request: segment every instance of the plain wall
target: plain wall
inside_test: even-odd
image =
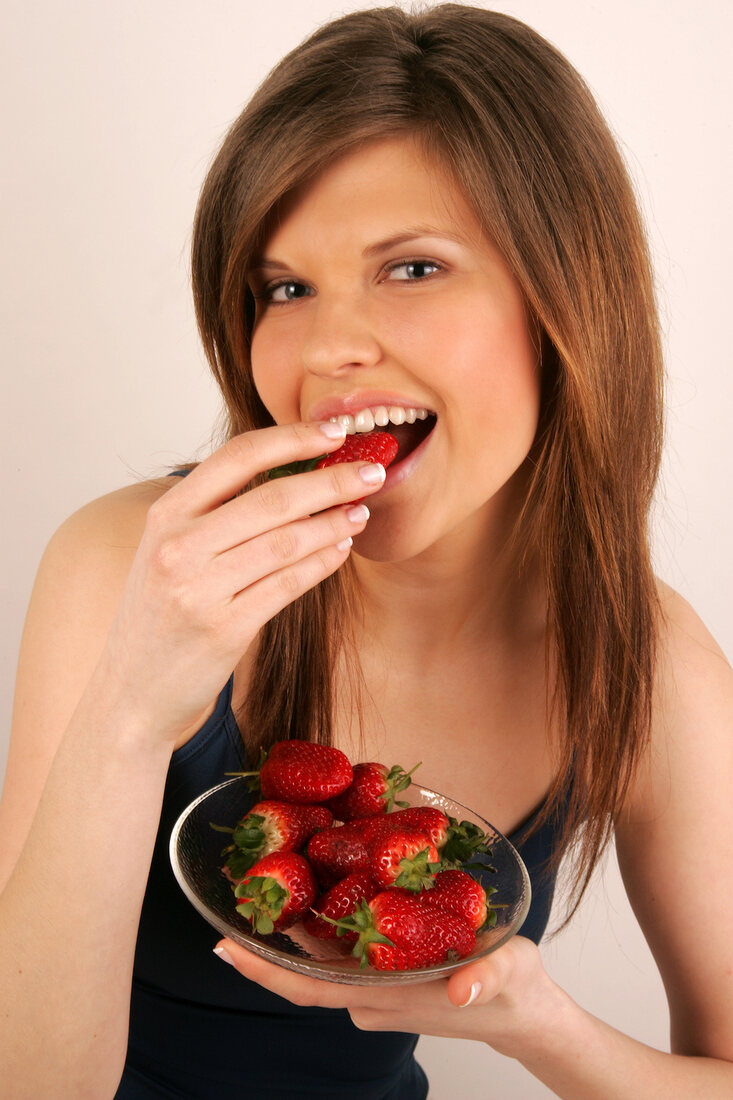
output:
[[[128,0],[123,5],[82,0],[60,5],[53,0],[5,0],[0,65],[3,90],[2,436],[7,521],[2,540],[3,613],[0,762],[4,762],[18,644],[37,562],[51,534],[65,517],[91,498],[208,451],[220,404],[198,343],[190,297],[188,255],[193,209],[206,168],[229,123],[274,62],[322,21],[365,4],[285,0],[269,6],[229,0]],[[526,20],[558,45],[588,80],[620,141],[637,184],[653,244],[669,371],[667,452],[654,524],[657,571],[692,602],[728,654],[733,653],[733,607],[727,573],[733,555],[728,430],[731,411],[730,296],[731,235],[730,8],[727,0],[615,0],[614,4],[561,0],[518,0],[499,9]],[[667,1046],[666,1006],[656,969],[628,906],[613,857],[573,924],[543,951],[551,974],[589,1010],[656,1046]],[[518,1065],[477,1044],[426,1038],[420,1044],[421,1059],[432,1079],[432,1100],[449,1100],[465,1091],[531,1100],[551,1095]]]

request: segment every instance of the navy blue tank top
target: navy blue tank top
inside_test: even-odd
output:
[[[180,813],[200,793],[224,780],[225,773],[247,768],[245,748],[231,706],[231,679],[220,695],[214,713],[192,739],[173,754],[165,789],[160,823],[143,905],[135,957],[127,1064],[115,1100],[152,1100],[156,1098],[214,1100],[264,1096],[269,1100],[401,1100],[426,1100],[427,1080],[414,1055],[418,1036],[402,1033],[360,1031],[353,1026],[347,1011],[297,1007],[246,979],[215,956],[212,950],[220,936],[188,902],[173,876],[168,857],[169,836]],[[527,866],[532,883],[532,904],[521,933],[538,943],[548,923],[555,880],[541,868],[554,846],[554,829],[548,822],[522,844],[530,819],[509,836]]]

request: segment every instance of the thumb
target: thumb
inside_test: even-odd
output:
[[[510,981],[514,968],[513,954],[506,950],[499,950],[487,957],[458,970],[449,978],[447,991],[450,1002],[456,1007],[486,1004],[502,992]]]

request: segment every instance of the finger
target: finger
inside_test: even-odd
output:
[[[350,541],[344,541],[338,545],[325,547],[293,564],[268,575],[240,592],[232,599],[231,610],[235,616],[241,616],[243,628],[249,630],[253,621],[265,623],[280,611],[337,570],[347,558],[351,549]]]
[[[303,1007],[345,1008],[350,998],[351,988],[339,984],[313,978],[287,970],[268,961],[228,939],[224,939],[218,944],[214,951],[225,961],[230,961],[237,971],[245,977],[293,1003]],[[223,950],[229,958],[219,952]]]
[[[498,950],[485,958],[474,963],[468,964],[455,972],[448,981],[448,997],[451,1003],[457,1007],[464,1007],[487,1004],[503,991],[511,979],[514,969],[514,953],[509,950]]]
[[[345,436],[339,424],[325,423],[300,423],[257,430],[234,436],[196,467],[166,495],[176,501],[177,508],[185,499],[185,508],[188,515],[202,515],[228,501],[239,492],[257,475],[283,464],[316,457],[321,454],[329,453],[342,444]]]
[[[386,472],[381,465],[367,462],[339,463],[323,469],[276,479],[255,488],[229,501],[201,521],[197,538],[206,537],[202,547],[211,555],[225,552],[236,545],[306,517],[312,516],[339,505],[362,499],[379,490],[384,483]]]
[[[315,978],[295,973],[268,961],[226,938],[216,945],[215,952],[225,961],[230,961],[240,974],[298,1005],[334,1008],[345,1008],[367,1028],[374,1017],[385,1017],[392,1013],[403,1016],[405,1011],[405,988],[399,984],[352,985]],[[431,1007],[433,1003],[445,1012],[446,1005],[445,982],[442,978],[413,985],[410,999],[426,1001]]]
[[[270,530],[217,556],[212,563],[210,570],[211,595],[216,600],[230,599],[261,579],[327,549],[364,531],[370,512],[365,504],[330,509],[317,515]]]

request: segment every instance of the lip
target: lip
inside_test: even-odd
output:
[[[338,397],[332,396],[316,401],[307,411],[306,419],[312,421],[326,420],[331,417],[346,414],[353,415],[365,408],[373,408],[380,405],[410,408],[426,408],[432,412],[431,406],[417,399],[401,394],[385,391],[362,391]]]
[[[438,422],[417,447],[398,463],[393,463],[387,468],[385,481],[381,489],[373,497],[378,498],[391,489],[396,487],[410,477],[421,462],[433,438]]]

